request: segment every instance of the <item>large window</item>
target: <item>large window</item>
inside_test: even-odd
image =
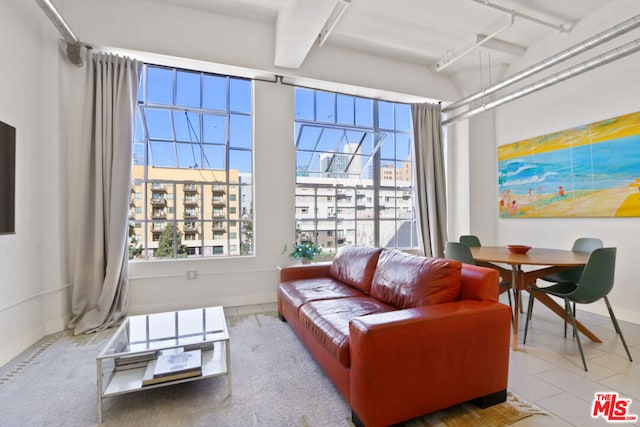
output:
[[[346,244],[365,245],[393,248],[417,248],[416,218],[414,199],[411,118],[409,105],[308,89],[296,88],[295,94],[296,192],[296,211],[297,241],[302,242],[314,242],[323,246],[329,253]]]
[[[249,255],[253,253],[252,228],[253,221],[252,196],[252,85],[249,80],[200,72],[149,65],[144,65],[140,86],[133,155],[130,221],[130,258],[166,258]]]

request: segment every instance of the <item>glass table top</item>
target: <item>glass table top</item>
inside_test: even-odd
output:
[[[110,341],[98,356],[98,358],[109,357],[120,354],[142,353],[184,346],[197,346],[229,339],[223,307],[215,307],[203,308],[130,316],[122,323]]]

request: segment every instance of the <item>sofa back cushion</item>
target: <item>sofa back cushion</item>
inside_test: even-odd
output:
[[[330,268],[330,275],[337,280],[354,287],[369,295],[371,284],[378,260],[380,254],[383,249],[379,248],[360,246],[342,246],[334,258]]]
[[[458,299],[461,286],[461,263],[457,261],[439,258],[417,256],[386,249],[380,255],[371,286],[371,296],[381,301],[402,309],[450,302]]]

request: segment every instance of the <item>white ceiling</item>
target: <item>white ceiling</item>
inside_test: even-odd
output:
[[[338,46],[425,65],[433,69],[464,52],[470,51],[438,72],[447,75],[463,71],[474,71],[481,67],[507,65],[523,54],[524,50],[538,41],[564,30],[569,31],[581,19],[613,0],[353,0],[349,2],[345,0],[160,0],[167,2],[273,25],[275,37],[274,66],[298,69],[311,49],[321,49],[317,36],[338,4],[347,4],[346,10],[326,40],[325,46]],[[492,40],[477,48],[471,49],[482,37],[493,33],[504,27]],[[511,14],[490,6],[502,7],[515,12],[513,23],[509,25]],[[550,26],[531,21],[528,17],[545,21]]]

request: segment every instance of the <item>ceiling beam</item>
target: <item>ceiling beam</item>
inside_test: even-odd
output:
[[[299,69],[318,37],[340,0],[293,0],[279,11],[276,26],[275,56],[274,65],[279,67]]]
[[[494,38],[489,40],[483,41],[488,37],[483,34],[477,34],[476,37],[476,43],[482,43],[483,47],[485,48],[515,56],[520,58],[526,52],[526,48],[517,44],[511,43],[500,39]]]
[[[453,63],[459,59],[464,56],[488,42],[496,36],[513,25],[514,21],[514,15],[507,15],[508,20],[506,24],[502,26],[489,35],[477,40],[472,46],[468,47],[461,51],[452,51],[453,56],[446,55],[444,59],[437,63],[435,67],[436,71],[440,72]]]

